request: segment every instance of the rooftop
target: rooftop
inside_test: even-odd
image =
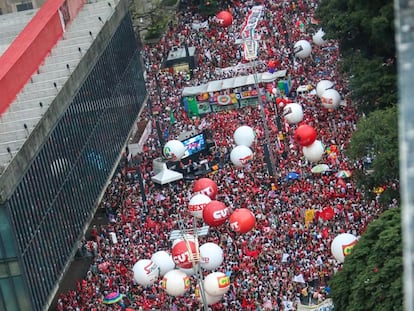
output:
[[[55,98],[79,63],[85,53],[90,47],[95,37],[100,31],[105,23],[111,16],[116,5],[113,0],[107,1],[98,0],[92,3],[86,3],[74,20],[66,29],[62,39],[58,41],[36,73],[34,73],[4,114],[0,115],[0,177],[32,133]],[[35,14],[37,10],[18,12],[0,16],[0,50],[2,54],[23,29]]]

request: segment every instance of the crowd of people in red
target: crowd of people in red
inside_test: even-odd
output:
[[[165,140],[176,139],[181,132],[189,130],[208,130],[216,146],[209,159],[220,164],[220,169],[208,176],[217,183],[219,191],[217,199],[233,209],[243,207],[252,210],[256,217],[256,228],[245,234],[236,234],[226,225],[210,229],[209,235],[200,238],[200,243],[215,242],[224,250],[225,258],[219,270],[230,275],[231,287],[220,302],[209,307],[213,310],[294,310],[301,299],[305,303],[322,301],[330,293],[326,283],[341,266],[330,253],[330,244],[337,234],[348,232],[360,237],[369,222],[383,211],[376,200],[366,201],[363,190],[356,188],[352,179],[336,179],[334,172],[346,169],[351,171],[360,168],[360,163],[350,163],[344,153],[358,118],[352,103],[347,98],[347,81],[338,73],[337,66],[340,57],[337,44],[329,40],[324,47],[312,45],[312,56],[304,60],[293,58],[293,43],[301,39],[312,41],[312,31],[317,30],[313,14],[317,6],[317,0],[277,1],[260,1],[264,8],[263,18],[256,27],[261,36],[257,71],[266,72],[268,60],[275,60],[279,69],[287,69],[292,80],[293,90],[300,84],[316,85],[321,79],[332,80],[346,103],[333,112],[322,108],[318,96],[294,98],[304,107],[304,122],[316,128],[319,141],[338,150],[335,159],[325,154],[321,162],[329,165],[330,171],[315,175],[311,171],[313,164],[306,160],[299,145],[292,139],[296,126],[285,123],[282,115],[283,107],[270,100],[263,105],[270,132],[270,146],[276,157],[276,171],[273,177],[269,175],[262,147],[265,141],[259,107],[248,107],[204,115],[200,118],[189,118],[181,103],[181,88],[231,76],[251,73],[252,69],[247,68],[242,72],[224,72],[217,69],[236,65],[244,60],[235,41],[241,25],[254,1],[226,1],[234,18],[232,26],[224,28],[216,24],[213,18],[208,18],[208,28],[194,29],[191,24],[205,21],[204,17],[189,11],[177,13],[177,24],[171,25],[159,43],[145,46],[143,60],[146,68],[149,99],[159,114],[143,113],[143,117],[160,123],[162,133],[169,133]],[[192,195],[192,182],[183,180],[160,187],[151,181],[153,159],[160,156],[162,147],[155,132],[146,143],[145,152],[134,157],[127,165],[140,167],[145,186],[145,203],[139,185],[133,175],[124,170],[113,177],[101,205],[111,216],[111,223],[96,229],[92,241],[86,244],[87,251],[93,255],[93,263],[84,279],[78,283],[78,288],[60,296],[57,310],[203,310],[200,301],[195,297],[194,287],[182,297],[168,296],[157,281],[153,286],[143,287],[134,283],[132,267],[139,259],[149,258],[158,250],[171,250],[170,231],[178,228],[178,219],[186,219],[190,225],[192,220],[186,207]],[[175,73],[158,70],[162,61],[173,47],[185,45],[197,47],[198,67],[189,80],[187,73]],[[255,129],[257,136],[253,147],[255,159],[242,168],[236,168],[229,160],[230,151],[234,147],[233,134],[240,125],[248,125]],[[109,305],[103,304],[103,298],[110,292],[118,292],[125,297],[120,303]],[[305,211],[312,209],[316,215],[305,225]],[[291,171],[299,173],[299,179],[287,180],[285,176]],[[162,98],[157,94],[155,76],[158,75]],[[174,109],[175,123],[170,124],[170,112],[164,108]],[[333,212],[329,218],[324,213],[328,207]],[[281,118],[282,129],[278,129],[277,118]],[[117,244],[111,238],[110,233],[116,234]]]

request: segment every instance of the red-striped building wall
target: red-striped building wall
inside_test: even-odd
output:
[[[62,36],[64,32],[64,25],[69,23],[74,18],[85,2],[84,0],[48,0],[44,4],[0,58],[0,115],[5,112],[34,72],[38,69],[50,51],[56,43]]]

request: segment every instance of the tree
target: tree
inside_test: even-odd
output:
[[[371,190],[375,187],[386,185],[399,178],[399,152],[398,129],[398,112],[397,105],[386,109],[374,111],[366,117],[361,118],[358,122],[356,131],[353,134],[349,145],[345,153],[353,160],[365,162],[364,170],[356,173],[358,186]],[[390,194],[392,195],[387,199],[399,198],[398,192],[392,193],[390,188],[384,196],[384,200]],[[368,159],[373,160],[370,165]]]
[[[401,208],[396,208],[385,211],[380,217],[369,224],[366,231],[361,237],[353,249],[351,254],[346,257],[342,270],[337,272],[329,283],[332,291],[332,296],[335,310],[358,311],[374,310],[378,311],[403,310],[403,283],[402,279],[403,269],[401,219]]]
[[[315,14],[321,20],[321,26],[327,34],[327,38],[338,40],[341,53],[343,58],[341,70],[349,75],[351,94],[351,99],[358,104],[359,112],[368,113],[376,109],[391,106],[397,103],[397,89],[395,52],[393,0],[369,0],[365,1],[349,0],[322,0]]]
[[[360,49],[364,57],[378,56],[389,57],[394,57],[395,53],[394,24],[393,0],[369,0],[365,1],[351,0],[322,0],[316,12],[316,16],[321,22],[322,27],[327,34],[327,38],[333,38],[339,41],[342,52],[348,54],[355,48]]]

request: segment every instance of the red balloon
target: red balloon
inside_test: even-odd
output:
[[[203,219],[206,224],[213,227],[219,226],[225,223],[225,222],[229,217],[231,212],[229,208],[223,203],[215,200],[213,200],[210,202],[204,207],[203,212]]]
[[[253,212],[246,208],[239,208],[234,211],[229,218],[230,226],[232,230],[238,233],[244,233],[248,232],[253,229],[256,223],[255,214],[254,216]]]
[[[298,127],[295,132],[294,137],[295,141],[297,141],[302,147],[309,146],[316,141],[317,133],[313,127],[309,125],[303,124]]]
[[[201,193],[206,195],[212,199],[214,199],[218,193],[218,189],[217,185],[214,181],[209,178],[202,178],[200,179],[195,181],[193,186],[193,190],[194,194]]]
[[[216,15],[216,19],[218,23],[220,26],[227,27],[231,25],[233,21],[233,17],[231,13],[227,11],[221,11]]]
[[[193,262],[190,255],[192,254],[193,259],[195,263],[197,262],[196,257],[197,259],[196,252],[196,246],[194,242],[190,240],[185,241],[183,240],[174,245],[172,249],[172,257],[175,264],[179,267],[186,269],[192,268],[193,266]],[[188,244],[190,249],[186,248]]]

